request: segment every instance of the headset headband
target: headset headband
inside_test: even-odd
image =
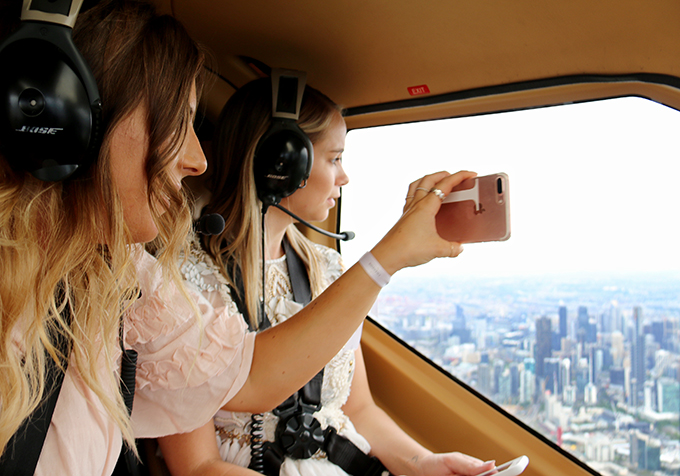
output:
[[[272,118],[298,120],[299,116],[306,83],[306,72],[291,70],[277,69],[273,69],[271,74],[272,92]]]
[[[21,16],[21,21],[38,21],[56,24],[66,26],[72,29],[75,24],[76,18],[84,0],[56,0],[52,1],[46,0],[23,0]]]

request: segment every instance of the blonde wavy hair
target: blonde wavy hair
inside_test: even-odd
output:
[[[240,274],[245,292],[240,298],[247,308],[251,325],[257,329],[258,303],[262,292],[261,287],[262,244],[261,203],[257,196],[253,169],[254,153],[259,140],[271,124],[272,96],[270,78],[264,78],[250,82],[238,90],[229,100],[222,111],[215,130],[215,145],[208,187],[211,193],[210,201],[205,208],[205,213],[220,213],[225,219],[225,229],[221,234],[203,238],[203,245],[234,289],[238,289],[231,277]],[[341,108],[319,91],[307,86],[304,93],[298,125],[309,137],[313,144],[319,141],[330,125],[335,115],[342,112]],[[320,266],[320,255],[313,243],[292,224],[286,229],[286,235],[291,245],[302,259],[309,273],[312,294],[314,298],[323,291],[322,272]]]
[[[170,170],[193,118],[188,102],[193,84],[201,92],[204,54],[175,18],[157,15],[151,5],[133,0],[104,0],[78,16],[72,37],[94,73],[102,99],[105,131],[97,162],[81,175],[63,182],[41,182],[25,172],[13,170],[0,155],[0,274],[0,337],[0,453],[4,451],[11,436],[37,406],[51,383],[45,381],[46,359],[58,360],[60,351],[51,344],[50,335],[69,335],[73,342],[69,366],[99,398],[111,418],[118,424],[128,445],[134,442],[127,412],[118,389],[116,361],[122,315],[135,297],[138,284],[131,254],[131,234],[124,220],[121,203],[111,178],[109,152],[113,131],[140,105],[145,108],[149,146],[146,161],[149,206],[160,233],[152,245],[161,251],[159,261],[167,277],[177,284],[182,281],[175,261],[185,247],[192,223],[187,197],[173,185]],[[61,313],[65,307],[71,308],[72,322],[69,327]]]

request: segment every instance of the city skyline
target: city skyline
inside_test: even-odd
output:
[[[667,282],[665,288],[645,279],[612,289],[609,280],[560,285],[537,278],[528,278],[518,282],[508,279],[494,285],[451,278],[402,277],[389,284],[380,295],[374,314],[378,321],[434,362],[606,476],[643,473],[658,467],[661,475],[679,474],[680,466],[680,313],[677,291],[680,281]],[[637,387],[633,377],[636,332],[642,335],[645,348],[643,383]],[[566,336],[561,335],[561,316],[566,317]],[[543,358],[543,370],[537,362]]]

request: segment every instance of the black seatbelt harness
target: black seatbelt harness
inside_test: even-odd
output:
[[[120,391],[129,416],[132,412],[136,385],[136,365],[138,357],[137,351],[130,349],[126,349],[124,345],[124,321],[121,316],[119,339],[121,350]],[[141,476],[140,462],[130,447],[124,443],[121,453],[114,471],[113,476]],[[141,297],[141,290],[137,297]]]
[[[32,476],[35,472],[61,389],[68,364],[72,343],[70,337],[61,332],[54,336],[50,336],[53,346],[59,350],[62,371],[50,355],[46,355],[45,383],[52,383],[52,387],[44,395],[41,402],[34,412],[24,421],[10,439],[0,460],[0,476]],[[123,320],[121,316],[119,339],[122,353],[121,362],[120,390],[129,415],[131,414],[134,397],[137,355],[136,351],[124,348],[123,333]],[[132,451],[124,445],[121,455],[125,462],[127,473],[133,476],[140,475],[137,459]],[[65,323],[70,326],[72,322],[71,307],[67,304],[62,312],[62,316]],[[61,286],[58,291],[60,299],[65,300]]]
[[[35,471],[62,385],[65,374],[72,345],[71,339],[63,333],[49,336],[52,344],[59,351],[60,363],[62,371],[52,357],[46,353],[45,383],[52,388],[47,388],[41,402],[31,415],[23,421],[19,428],[11,437],[0,460],[0,475],[7,476],[32,476]],[[64,308],[62,316],[67,325],[71,325],[72,317],[68,303]],[[63,299],[63,292],[60,287],[59,296]]]
[[[324,369],[273,411],[279,418],[275,433],[275,441],[262,443],[258,440],[261,435],[255,435],[253,430],[261,428],[261,415],[253,415],[251,431],[254,439],[250,468],[268,476],[279,476],[281,466],[286,456],[296,459],[308,459],[320,450],[324,451],[329,461],[337,465],[347,473],[354,476],[378,476],[390,474],[378,458],[367,455],[348,439],[338,434],[334,427],[329,426],[324,430],[312,414],[321,409],[321,393]],[[283,243],[294,300],[304,306],[311,302],[311,289],[308,273],[301,259],[285,237]],[[244,318],[249,323],[247,312],[240,299],[234,299]],[[241,279],[236,279],[235,283],[239,288],[240,296],[244,296]],[[265,322],[267,328],[270,320],[265,316],[258,316],[261,323]]]

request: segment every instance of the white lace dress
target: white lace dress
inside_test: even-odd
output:
[[[352,338],[325,368],[321,397],[322,408],[314,414],[323,429],[331,424],[340,434],[348,438],[363,451],[369,453],[370,444],[357,433],[351,421],[341,410],[349,395],[355,362],[354,351],[358,348],[361,332],[360,327]],[[222,459],[246,468],[250,462],[250,441],[251,413],[226,412],[220,409],[215,416],[216,436]],[[285,257],[266,262],[266,311],[273,325],[282,322],[300,310],[302,306],[294,301]],[[210,258],[200,250],[194,250],[183,270],[186,279],[198,287],[213,300],[217,292],[229,307],[234,307],[226,282]],[[327,460],[324,453],[320,451],[311,458],[304,460],[293,460],[287,457],[281,468],[280,476],[344,476],[348,474]],[[343,272],[341,257],[336,251],[317,245],[323,257],[325,287],[339,277]],[[278,417],[267,411],[263,416],[264,441],[273,441]]]

